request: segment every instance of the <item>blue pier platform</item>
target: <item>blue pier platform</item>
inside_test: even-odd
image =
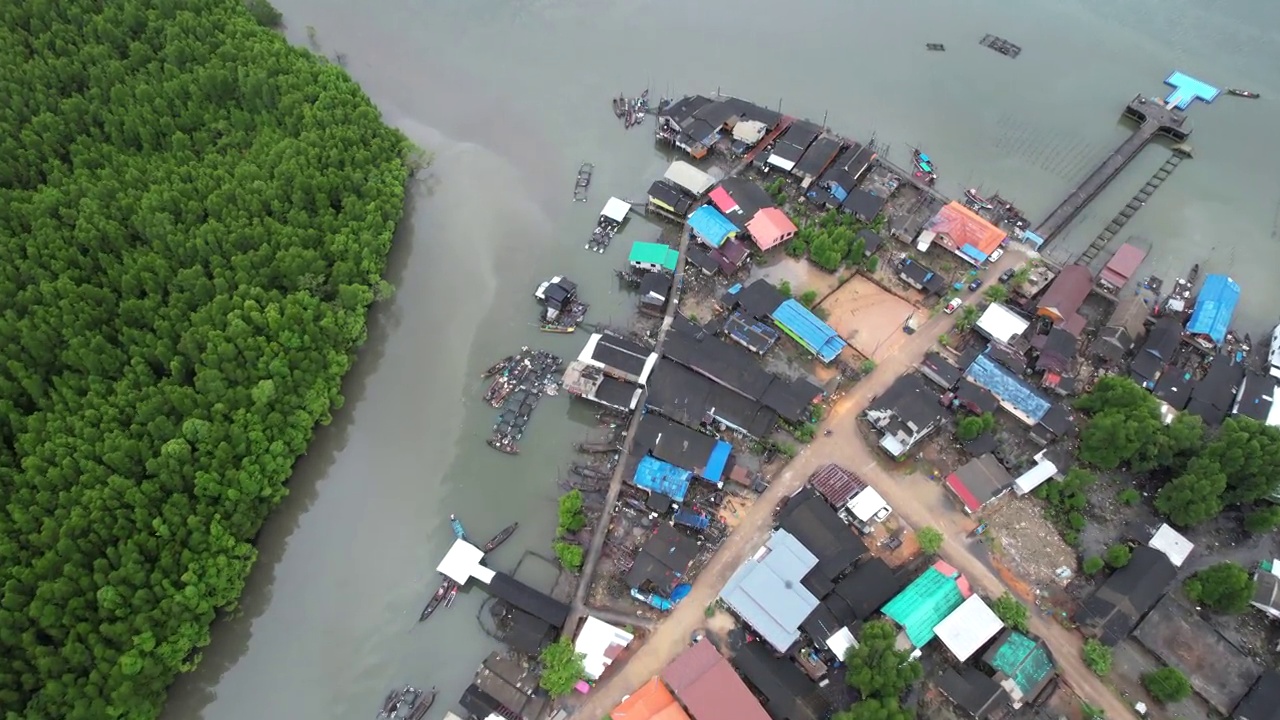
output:
[[[1195,101],[1210,103],[1221,93],[1219,89],[1179,71],[1174,71],[1165,79],[1164,83],[1174,88],[1165,99],[1166,104],[1176,102],[1175,107],[1180,110],[1185,110]]]

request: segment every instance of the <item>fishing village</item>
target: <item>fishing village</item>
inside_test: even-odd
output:
[[[1037,225],[1002,193],[974,187],[951,199],[935,189],[947,162],[919,146],[898,166],[881,143],[720,93],[669,98],[614,96],[609,109],[627,130],[651,127],[655,145],[672,160],[664,173],[606,198],[584,246],[634,301],[635,315],[619,328],[601,321],[570,277],[529,278],[539,331],[573,339],[576,355],[523,347],[482,372],[485,400],[496,412],[487,445],[515,457],[536,407],[552,396],[587,409],[597,425],[567,450],[560,477],[557,537],[547,539],[560,580],[543,588],[487,563],[487,556],[518,530],[515,522],[482,544],[468,537],[461,518],[450,516],[455,540],[426,588],[419,623],[447,612],[460,590],[489,594],[478,620],[506,648],[487,657],[469,687],[440,689],[455,704],[447,717],[598,720],[820,720],[869,701],[929,718],[1275,717],[1280,612],[1280,545],[1253,525],[1275,514],[1280,448],[1280,327],[1262,339],[1234,329],[1233,314],[1244,289],[1207,257],[1178,277],[1160,278],[1142,269],[1160,242],[1121,231],[1192,151],[1188,118],[1222,96],[1258,97],[1174,72],[1163,97],[1139,93],[1119,108],[1134,132]],[[1064,258],[1053,242],[1138,153],[1152,146],[1171,156],[1082,254]],[[1216,494],[1185,469],[1232,437],[1248,436],[1253,455],[1223,463]],[[1191,598],[1183,588],[1223,582],[1232,563],[1244,571],[1248,597],[1232,612],[1214,612],[1211,591]],[[388,693],[378,717],[423,717],[438,694],[408,687]],[[572,201],[587,202],[595,165],[585,162],[572,181]],[[1235,489],[1255,459],[1268,473],[1250,493]],[[990,34],[980,44],[1012,59],[1022,48]],[[625,228],[646,238],[613,248]]]

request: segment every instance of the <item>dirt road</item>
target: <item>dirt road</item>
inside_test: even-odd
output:
[[[832,409],[823,425],[835,432],[815,439],[772,482],[696,580],[691,591],[619,673],[600,684],[573,709],[573,720],[596,720],[605,716],[621,699],[664,668],[687,645],[693,633],[704,625],[706,608],[714,601],[732,573],[764,543],[772,528],[772,512],[780,500],[800,489],[814,469],[832,461],[857,472],[879,491],[906,523],[914,527],[934,526],[947,536],[940,554],[988,596],[997,596],[1005,589],[999,578],[974,555],[967,535],[973,525],[949,500],[940,484],[920,475],[901,475],[889,472],[876,463],[876,449],[867,444],[855,423],[870,399],[884,392],[896,378],[914,367],[942,333],[953,326],[954,316],[938,314],[899,344],[898,351],[878,366]],[[1092,705],[1102,708],[1111,720],[1132,717],[1134,713],[1082,664],[1080,637],[1041,615],[1032,615],[1031,630],[1043,638],[1057,660],[1062,678]],[[1023,262],[1023,254],[1011,250],[986,276],[990,278]]]

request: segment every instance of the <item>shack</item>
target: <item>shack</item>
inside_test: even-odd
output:
[[[709,640],[704,637],[693,644],[662,669],[661,678],[693,720],[770,720],[770,717],[734,669]]]
[[[705,194],[715,183],[715,179],[707,173],[684,161],[677,160],[667,169],[663,179],[672,185],[681,189],[693,197],[698,198]]]
[[[1145,249],[1126,243],[1119,247],[1116,252],[1104,267],[1099,276],[1099,285],[1105,290],[1112,292],[1117,292],[1127,284],[1148,254]]]
[[[694,205],[694,199],[679,188],[665,180],[658,180],[653,183],[648,190],[647,197],[649,205],[679,218],[687,217]]]
[[[1191,340],[1204,349],[1212,350],[1222,343],[1230,326],[1241,292],[1240,286],[1231,278],[1225,275],[1213,274],[1206,277],[1197,299],[1194,310],[1186,327],[1187,334]]]
[[[842,148],[842,142],[838,139],[824,134],[810,145],[791,172],[800,178],[806,186],[822,174],[835,158]]]

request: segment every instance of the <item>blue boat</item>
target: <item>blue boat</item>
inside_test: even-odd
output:
[[[670,600],[654,593],[641,591],[633,588],[630,593],[633,598],[639,601],[647,604],[654,608],[664,612],[669,611],[674,607],[674,603]]]
[[[450,520],[453,531],[457,539],[467,540],[465,530],[461,522],[457,519],[456,515],[452,514],[450,516]]]

